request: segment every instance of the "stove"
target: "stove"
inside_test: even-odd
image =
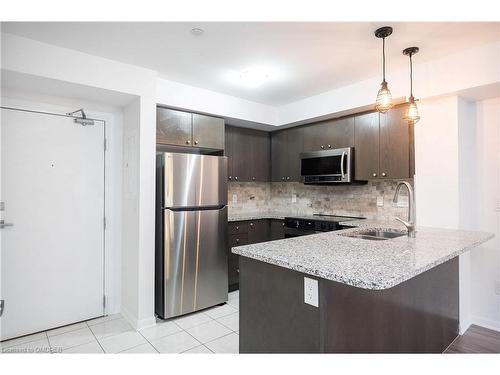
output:
[[[324,232],[339,230],[352,227],[348,225],[340,224],[340,222],[344,223],[349,221],[362,220],[362,217],[342,216],[337,215],[316,214],[312,215],[308,215],[292,217],[284,217],[285,233],[285,238],[290,238]]]

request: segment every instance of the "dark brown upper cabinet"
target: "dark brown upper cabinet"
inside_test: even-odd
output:
[[[377,112],[360,115],[355,117],[355,140],[354,144],[355,174],[355,180],[368,180],[380,177],[379,176],[379,114]]]
[[[228,177],[229,181],[247,182],[251,181],[262,182],[266,182],[270,180],[270,154],[271,150],[270,137],[268,132],[230,126],[226,126],[226,155],[228,158]]]
[[[191,113],[183,112],[160,107],[157,107],[157,143],[184,146],[190,146],[192,141],[192,117]]]
[[[224,119],[204,115],[196,114],[192,114],[193,140],[193,145],[199,147],[214,149],[224,149],[224,131],[225,126]]]
[[[410,144],[413,139],[413,127],[409,126],[403,119],[404,107],[396,107],[384,114],[380,114],[376,112],[355,116],[355,178],[358,180],[367,180],[380,178],[395,179],[407,178],[412,177],[411,174],[413,157],[411,155],[413,149]]]
[[[354,118],[352,117],[327,121],[308,125],[303,128],[304,151],[313,151],[349,147],[354,146]]]
[[[297,127],[272,133],[271,149],[272,181],[279,181],[283,182],[296,181],[300,181],[300,154],[303,150],[303,129]]]
[[[407,122],[403,120],[404,112],[405,107],[396,107],[384,114],[380,114],[380,173],[382,178],[387,178],[391,179],[398,178],[410,178],[410,133],[412,129]]]
[[[224,149],[224,119],[169,109],[157,106],[157,143],[160,144],[191,147],[196,147],[221,150]]]

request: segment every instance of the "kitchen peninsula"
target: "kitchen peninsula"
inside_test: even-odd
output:
[[[240,255],[240,353],[274,353],[278,352],[327,353],[415,352],[441,353],[459,333],[459,271],[458,256],[493,237],[488,233],[418,227],[416,238],[409,238],[405,235],[390,239],[371,241],[360,236],[367,229],[388,230],[396,236],[398,232],[381,226],[375,229],[369,220],[357,222],[361,227],[232,248],[233,253]],[[312,289],[305,289],[306,279],[312,279]],[[305,303],[305,297],[312,298],[313,302]]]

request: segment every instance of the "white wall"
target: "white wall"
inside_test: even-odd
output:
[[[471,286],[471,322],[500,331],[500,295],[495,293],[496,283],[500,282],[500,229],[499,225],[500,201],[500,98],[496,98],[479,101],[475,105],[477,165],[477,177],[477,210],[475,218],[477,229],[494,233],[496,237],[481,246],[470,254]]]
[[[477,324],[500,330],[500,297],[495,292],[496,284],[500,279],[499,217],[500,191],[500,148],[500,98],[472,102],[455,96],[424,100],[420,106],[422,119],[415,127],[416,169],[415,183],[417,206],[417,221],[419,225],[485,231],[495,233],[496,237],[485,244],[460,257],[460,328],[462,333],[471,324]]]

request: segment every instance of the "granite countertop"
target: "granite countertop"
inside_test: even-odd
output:
[[[271,219],[284,219],[284,217],[289,216],[287,213],[273,212],[248,212],[244,213],[228,213],[228,222],[245,221],[250,220]]]
[[[417,227],[416,238],[410,239],[406,236],[382,241],[373,241],[343,236],[348,233],[360,231],[360,228],[356,228],[273,241],[250,245],[235,247],[231,251],[236,254],[326,279],[365,289],[379,290],[393,287],[455,257],[495,237],[489,233],[435,228]],[[400,228],[394,223],[380,222],[368,220],[357,222],[347,222],[348,225],[356,224],[363,227]]]
[[[286,217],[291,217],[301,219],[311,220],[312,219],[328,221],[334,221],[339,222],[338,217],[347,217],[350,215],[324,215],[302,214],[286,212],[276,212],[273,211],[269,212],[256,212],[234,213],[229,213],[228,217],[228,221],[231,222],[252,220],[267,219],[278,219],[282,220]],[[364,219],[353,215],[352,219],[358,219],[360,220],[355,220],[356,224],[351,226],[358,226],[362,225],[361,223]],[[341,224],[349,225],[354,221],[348,220],[349,221],[341,222]]]

